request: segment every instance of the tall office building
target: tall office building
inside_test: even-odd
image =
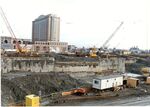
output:
[[[32,40],[33,42],[38,41],[54,41],[59,42],[60,35],[59,37],[60,31],[60,18],[55,16],[56,15],[49,14],[47,15],[42,15],[38,17],[38,18],[33,21],[32,26]]]
[[[38,18],[33,21],[32,28],[32,41],[34,44],[33,46],[35,51],[40,52],[64,52],[68,51],[68,43],[66,42],[60,42],[60,35],[59,37],[60,33],[60,18],[55,16],[56,15],[49,14],[47,15],[42,15],[38,17]]]

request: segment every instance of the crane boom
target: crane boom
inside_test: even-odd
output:
[[[112,38],[120,28],[123,24],[123,22],[120,23],[120,24],[116,29],[109,37],[102,46],[102,48],[105,48],[107,44]]]
[[[13,38],[14,40],[15,38],[16,46],[18,49],[20,53],[22,51],[17,39],[8,21],[6,17],[4,12],[0,6],[1,14],[1,15],[6,25],[8,30],[9,30],[9,32]]]

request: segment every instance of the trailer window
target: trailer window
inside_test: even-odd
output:
[[[99,81],[95,80],[94,82],[95,84],[99,84]]]

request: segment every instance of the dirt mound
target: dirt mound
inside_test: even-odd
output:
[[[2,105],[6,105],[6,103],[10,101],[7,100],[14,99],[15,102],[17,102],[24,99],[24,97],[28,94],[34,94],[38,95],[39,91],[41,91],[42,96],[52,94],[50,93],[58,92],[66,90],[70,90],[70,89],[79,87],[84,85],[84,83],[80,82],[77,80],[69,76],[69,75],[62,72],[63,73],[56,73],[53,72],[49,73],[36,73],[28,74],[25,76],[20,76],[13,78],[7,78],[6,74],[4,78],[3,76],[1,80],[2,86],[2,102],[3,100]],[[6,88],[7,86],[7,90],[5,90]],[[8,98],[5,97],[7,96]]]
[[[133,73],[142,74],[141,71],[140,73],[141,68],[146,67],[150,67],[150,59],[148,58],[144,60],[141,59],[137,59],[136,63],[130,64],[126,64],[125,68],[126,66],[126,71],[129,72]]]

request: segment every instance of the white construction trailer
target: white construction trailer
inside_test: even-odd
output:
[[[92,87],[96,89],[102,90],[111,88],[116,87],[123,85],[123,76],[121,75],[111,75],[109,76],[98,77],[94,79],[93,78],[93,83]]]

